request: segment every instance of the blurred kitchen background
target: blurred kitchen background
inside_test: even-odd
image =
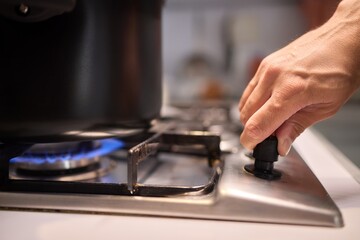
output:
[[[181,104],[202,101],[238,101],[245,87],[255,72],[259,64],[264,57],[284,46],[307,31],[320,25],[330,17],[335,9],[339,0],[167,0],[165,5],[163,19],[163,61],[164,83],[164,101],[168,104]],[[359,90],[335,117],[315,125],[316,128],[360,168],[360,95]]]

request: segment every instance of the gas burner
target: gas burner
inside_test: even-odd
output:
[[[69,181],[78,180],[85,180],[97,177],[105,174],[114,166],[113,162],[105,157],[102,157],[120,148],[124,145],[120,140],[112,139],[107,139],[103,140],[82,142],[71,142],[49,143],[33,145],[30,149],[20,156],[10,160],[10,175],[17,179],[37,179]]]
[[[32,145],[9,143],[0,145],[0,208],[31,209],[96,213],[147,215],[222,220],[262,222],[339,227],[343,225],[340,212],[318,180],[293,148],[285,159],[279,158],[275,168],[271,168],[277,159],[277,147],[271,144],[270,158],[268,158],[269,151],[260,154],[256,151],[251,154],[240,145],[239,136],[243,127],[230,120],[214,119],[224,110],[207,107],[195,111],[184,109],[191,116],[186,119],[167,118],[158,120],[150,129],[139,134],[121,138],[121,141],[110,139],[92,142],[51,144]],[[208,121],[198,118],[199,114],[206,116],[209,109],[212,118]],[[282,174],[281,178],[276,177],[278,172]]]

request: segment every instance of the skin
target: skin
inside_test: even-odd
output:
[[[323,25],[305,34],[284,48],[270,55],[263,60],[254,76],[245,90],[239,104],[240,120],[244,126],[244,130],[240,138],[241,144],[251,150],[259,143],[272,134],[276,135],[278,139],[278,153],[284,157],[290,149],[292,142],[308,127],[317,122],[333,116],[360,86],[360,0],[343,0],[337,8],[333,16]]]

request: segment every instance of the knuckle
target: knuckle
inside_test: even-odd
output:
[[[304,131],[306,127],[301,123],[297,121],[293,121],[292,124],[292,129],[291,138],[294,139],[298,137],[303,131],[304,133]]]
[[[309,98],[307,95],[306,91],[306,87],[302,84],[298,84],[290,82],[285,84],[280,88],[274,90],[274,105],[278,107],[285,107],[284,103],[285,104],[292,104],[293,106],[294,107],[299,108],[308,105]]]
[[[245,114],[240,113],[240,121],[244,126],[246,124],[247,118]]]
[[[262,130],[258,124],[252,123],[250,123],[245,126],[245,130],[249,137],[255,140],[258,140],[262,139],[264,131]]]
[[[281,112],[284,112],[284,108],[286,108],[286,98],[281,94],[274,94],[274,96],[272,98],[271,104],[269,106],[269,114],[277,114]]]
[[[282,65],[279,64],[270,57],[266,57],[262,62],[260,66],[264,71],[266,76],[270,77],[279,75],[279,72],[280,74],[283,68]]]
[[[329,110],[328,114],[323,118],[328,118],[334,116],[339,110],[339,108],[336,108]]]
[[[272,62],[270,57],[268,56],[266,57],[261,61],[260,66],[262,68],[266,68],[271,65],[271,61]]]
[[[266,73],[267,78],[272,79],[277,78],[275,77],[279,76],[282,71],[282,70],[281,66],[279,66],[275,64],[272,64],[268,66]]]
[[[332,106],[329,107],[327,116],[325,116],[326,118],[334,116],[340,109],[342,106],[341,104],[334,104],[336,105]]]
[[[292,81],[289,85],[289,90],[290,94],[297,95],[302,95],[306,96],[309,95],[309,88],[301,81],[297,81],[295,79],[293,83]]]
[[[251,89],[255,87],[257,84],[258,83],[254,80],[251,80],[248,84],[247,88],[251,88]]]

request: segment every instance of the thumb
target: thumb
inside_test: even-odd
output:
[[[287,155],[290,150],[292,144],[297,137],[307,128],[322,119],[323,116],[302,110],[293,115],[280,126],[276,131],[276,135],[278,139],[278,151],[281,156]]]

